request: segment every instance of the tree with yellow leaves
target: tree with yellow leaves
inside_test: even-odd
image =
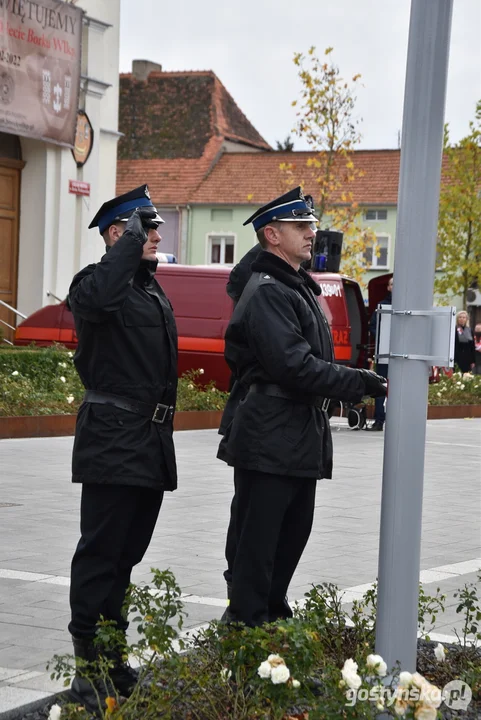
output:
[[[354,182],[365,174],[354,167],[353,150],[360,138],[354,113],[355,103],[355,87],[360,79],[360,75],[353,76],[351,85],[340,77],[340,70],[330,59],[333,48],[326,48],[322,62],[316,55],[316,47],[311,47],[306,58],[302,53],[295,53],[294,62],[299,69],[299,75],[302,85],[300,101],[293,101],[293,106],[298,107],[295,134],[305,139],[315,153],[308,160],[304,174],[309,183],[307,190],[313,194],[321,229],[332,229],[344,233],[344,240],[341,265],[342,272],[360,281],[366,268],[364,257],[368,248],[374,246],[375,236],[371,229],[362,227],[362,211],[355,200],[351,187]],[[299,170],[290,163],[283,163],[281,167],[287,184],[292,184],[294,175],[299,178]],[[314,193],[312,184],[316,185]]]
[[[470,133],[456,144],[450,144],[448,125],[445,129],[444,146],[443,179],[440,196],[437,251],[437,267],[442,271],[436,274],[435,291],[447,299],[462,294],[464,307],[466,303],[467,290],[471,287],[481,288],[481,100],[476,105],[475,120],[470,122]]]

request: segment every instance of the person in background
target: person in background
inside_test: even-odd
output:
[[[455,364],[462,373],[471,372],[475,366],[475,348],[473,335],[471,329],[468,325],[468,313],[464,310],[457,313],[456,320],[454,360]]]
[[[365,428],[367,431],[383,431],[385,419],[385,398],[377,397],[375,399],[374,422]],[[380,304],[383,305],[392,305],[393,276],[388,280],[386,295]],[[375,342],[375,347],[377,340],[376,336],[377,318],[377,313],[373,312],[370,322],[369,330]],[[377,374],[387,379],[388,375],[388,363],[376,363],[376,370]]]
[[[475,325],[474,331],[475,353],[475,373],[481,376],[481,323]]]

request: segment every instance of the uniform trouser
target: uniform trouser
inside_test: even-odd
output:
[[[224,577],[227,583],[231,583],[232,581],[233,567],[235,559],[237,545],[236,528],[237,496],[237,485],[236,476],[238,471],[234,468],[234,495],[231,503],[229,524],[227,534],[225,549],[225,556],[227,563],[227,568],[224,572]]]
[[[96,625],[101,615],[106,619],[115,621],[119,629],[126,630],[129,624],[122,614],[122,607],[130,580],[132,568],[141,561],[150,543],[163,498],[163,492],[131,486],[83,484],[82,490],[80,516],[81,537],[72,561],[71,570],[70,602],[72,618],[69,627],[70,633],[77,637],[94,637],[96,630]]]
[[[317,483],[315,479],[276,475],[237,468],[236,476],[235,524],[236,540],[236,552],[233,566],[232,589],[229,613],[232,620],[255,626],[286,615],[285,597],[291,580],[308,540],[312,527]]]
[[[385,397],[375,397],[375,403],[374,418],[375,422],[380,424],[384,424],[385,420]],[[383,363],[376,365],[376,373],[384,378],[388,378],[388,364]]]

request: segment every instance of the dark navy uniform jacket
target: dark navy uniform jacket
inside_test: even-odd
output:
[[[69,291],[68,301],[74,315],[78,344],[74,361],[85,388],[116,395],[154,405],[158,403],[175,406],[177,383],[177,331],[170,302],[153,276],[157,263],[141,261],[143,249],[142,239],[127,230],[100,261],[83,269],[74,278]],[[72,462],[74,482],[133,485],[162,490],[174,490],[177,486],[177,474],[173,438],[172,417],[162,425],[153,423],[150,419],[109,405],[82,403],[78,413]]]
[[[275,384],[296,397],[298,401],[248,391],[241,399],[233,393],[226,409],[223,424],[224,436],[220,444],[218,456],[230,465],[263,472],[313,478],[332,477],[332,439],[327,412],[305,401],[314,396],[359,402],[364,394],[364,380],[357,370],[335,364],[330,329],[316,297],[322,290],[303,269],[298,272],[280,258],[263,250],[252,265],[252,274],[236,306],[225,336],[225,357],[237,380],[247,390],[251,384]]]

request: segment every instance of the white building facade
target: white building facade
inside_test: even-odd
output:
[[[93,128],[93,146],[87,162],[79,168],[69,148],[40,140],[0,133],[0,298],[27,315],[47,304],[65,298],[73,275],[82,267],[99,259],[103,249],[100,236],[87,228],[90,221],[102,203],[115,195],[118,128],[119,47],[120,0],[77,0],[76,5],[85,11],[83,22],[79,108],[85,111]],[[70,193],[70,181],[80,181],[90,186],[90,194],[86,196]],[[0,318],[15,326],[14,315],[1,307]],[[12,334],[2,325],[6,337]]]

